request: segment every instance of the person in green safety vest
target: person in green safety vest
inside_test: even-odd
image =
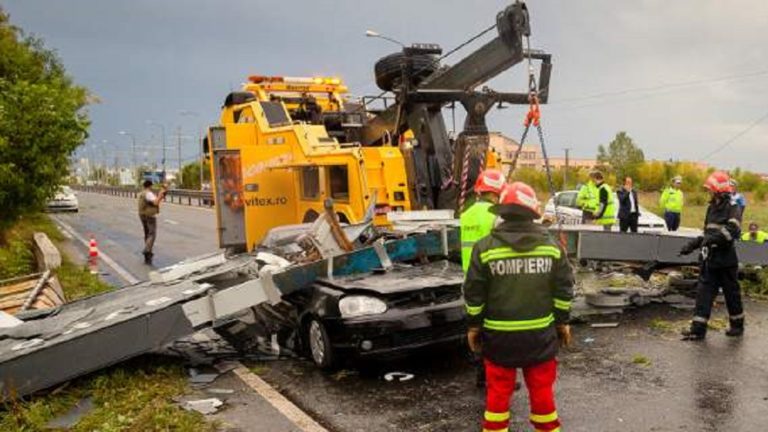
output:
[[[671,186],[665,188],[661,195],[659,202],[659,205],[664,213],[664,217],[668,231],[677,231],[680,225],[681,217],[684,201],[684,195],[680,187],[682,183],[682,176],[675,176],[672,180]]]
[[[593,215],[597,209],[598,205],[598,189],[590,175],[590,178],[587,183],[581,186],[577,194],[576,203],[579,208],[582,212],[582,224],[588,223],[593,219]]]
[[[485,169],[478,177],[474,187],[475,195],[475,202],[468,207],[460,216],[460,233],[462,266],[465,276],[468,270],[474,245],[483,238],[491,234],[496,222],[496,215],[489,210],[497,203],[502,189],[506,183],[502,172],[494,169]],[[485,370],[481,355],[477,353],[473,353],[476,370],[476,384],[479,389],[485,386]]]
[[[768,239],[768,235],[765,231],[759,230],[759,225],[755,222],[751,222],[749,225],[749,231],[744,233],[741,238],[742,241],[747,242],[752,242],[760,244],[764,244]]]
[[[597,188],[597,201],[596,210],[592,213],[594,223],[601,225],[605,231],[610,231],[616,220],[616,205],[612,189],[605,183],[603,174],[598,170],[594,170],[589,174]]]
[[[478,177],[474,186],[476,197],[475,202],[467,208],[460,216],[460,229],[461,245],[462,267],[465,275],[469,265],[472,249],[475,243],[482,238],[490,234],[495,224],[496,216],[490,212],[490,208],[497,203],[500,192],[505,183],[504,176],[501,171],[494,169],[485,169]]]

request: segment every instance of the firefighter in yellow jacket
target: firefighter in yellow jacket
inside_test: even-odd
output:
[[[524,183],[516,182],[503,188],[499,203],[491,209],[504,220],[490,235],[477,242],[473,249],[469,269],[463,286],[469,324],[468,341],[474,352],[482,351],[486,369],[486,406],[483,422],[483,432],[508,432],[510,420],[509,404],[514,388],[517,367],[522,369],[530,400],[531,413],[529,419],[536,431],[560,431],[560,421],[555,407],[554,392],[557,364],[555,359],[559,346],[569,344],[571,336],[568,322],[573,294],[574,276],[564,251],[551,237],[547,230],[533,221],[540,217],[540,206],[533,189]]]

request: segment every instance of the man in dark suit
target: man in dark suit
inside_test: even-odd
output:
[[[637,193],[633,188],[633,182],[631,177],[626,177],[624,184],[617,192],[619,203],[619,209],[618,214],[620,229],[621,232],[627,232],[628,230],[634,233],[638,232],[639,206]]]

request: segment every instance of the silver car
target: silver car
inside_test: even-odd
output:
[[[577,207],[576,200],[578,191],[574,190],[569,190],[556,193],[554,199],[551,198],[547,203],[544,212],[544,219],[555,220],[555,207],[554,202],[557,200],[558,219],[565,225],[578,225],[582,223],[582,210]],[[639,205],[640,216],[638,222],[638,232],[659,232],[666,231],[666,225],[663,219]],[[618,198],[614,195],[616,209],[618,209]],[[618,219],[615,225],[618,228]]]
[[[46,209],[53,212],[58,211],[79,212],[79,203],[75,193],[69,186],[60,186],[53,198],[47,202]]]

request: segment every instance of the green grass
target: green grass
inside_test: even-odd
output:
[[[685,227],[700,228],[703,224],[707,206],[707,197],[702,193],[686,193],[686,204],[683,209],[681,225]],[[768,230],[768,206],[766,206],[764,201],[757,200],[754,194],[746,193],[747,207],[743,218],[745,227],[752,221],[757,222],[761,229]],[[663,215],[658,206],[659,193],[639,193],[640,204],[647,209],[662,217]]]
[[[0,407],[0,431],[41,431],[48,421],[66,412],[82,398],[88,396],[93,397],[95,408],[74,427],[72,431],[188,431],[193,432],[214,430],[216,425],[206,422],[200,414],[184,411],[171,400],[187,391],[187,381],[183,367],[171,360],[154,357],[144,357],[72,382],[62,391],[6,403]],[[4,233],[3,241],[0,245],[0,279],[10,278],[35,272],[34,256],[31,251],[33,232],[44,232],[57,244],[65,239],[45,214],[26,216]],[[113,288],[89,272],[87,268],[75,264],[64,254],[62,265],[56,273],[69,301],[107,291]]]
[[[637,365],[647,367],[651,366],[651,360],[646,356],[639,354],[635,354],[632,359],[632,363],[633,363]]]
[[[28,400],[5,404],[5,410],[0,413],[0,430],[25,432],[43,430],[46,423],[57,416],[65,413],[82,398],[88,396],[93,397],[94,409],[81,419],[72,430],[76,432],[95,431],[109,432],[116,431],[164,431],[205,432],[215,430],[216,425],[205,421],[202,415],[184,410],[175,404],[172,399],[186,391],[187,382],[184,368],[169,359],[148,356],[133,360],[98,374],[97,376],[78,379],[57,394],[37,397]]]
[[[46,214],[33,214],[20,219],[14,226],[4,233],[3,241],[0,245],[0,280],[34,273],[36,269],[32,250],[33,234],[37,232],[45,232],[54,243],[64,242],[64,237]],[[69,301],[111,290],[111,286],[100,280],[97,276],[90,274],[87,268],[74,264],[68,256],[62,253],[62,265],[56,272],[65,294]]]

